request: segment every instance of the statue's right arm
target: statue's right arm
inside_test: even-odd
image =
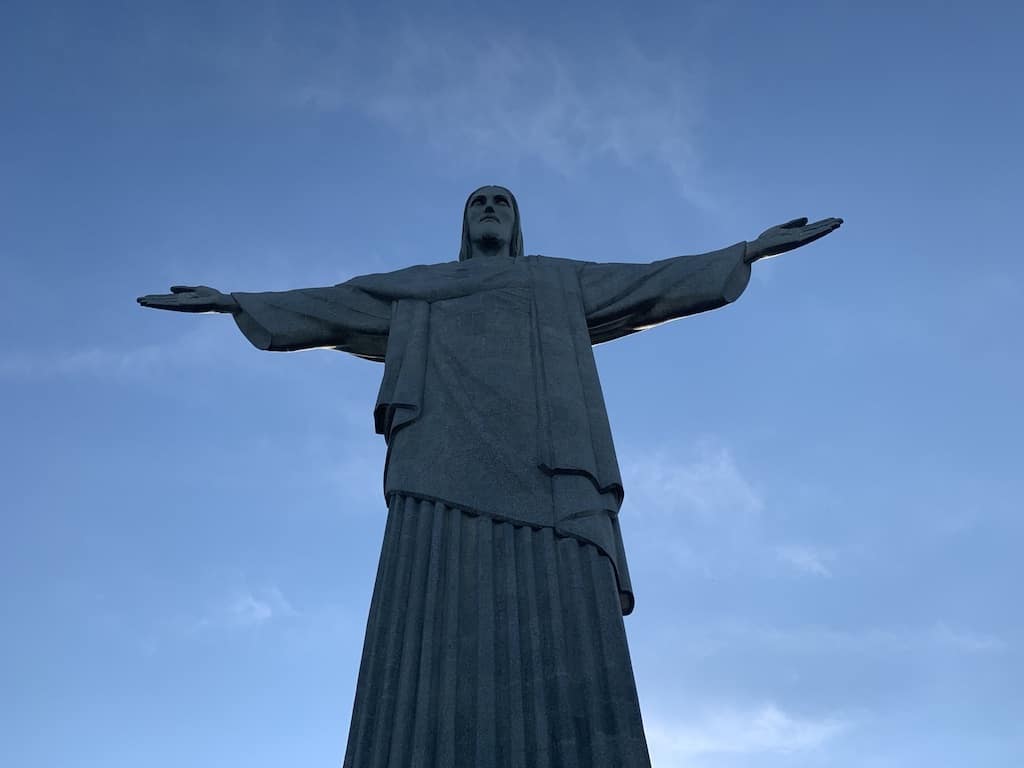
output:
[[[384,361],[391,314],[391,304],[347,283],[334,286],[275,292],[247,293],[237,292],[230,294],[240,309],[232,314],[240,330],[256,348],[274,351],[289,351],[314,348],[334,348],[370,359]]]
[[[235,292],[228,295],[204,286],[175,286],[171,294],[144,296],[137,301],[144,306],[181,311],[230,313],[247,339],[260,350],[287,351],[316,348],[336,348],[371,360],[384,361],[391,314],[390,301],[374,296],[348,282],[334,286],[274,292]]]

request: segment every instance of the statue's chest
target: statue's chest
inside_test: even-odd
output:
[[[538,468],[538,403],[532,301],[528,288],[506,287],[431,303],[421,411],[414,422],[397,432],[391,445],[388,487],[452,500],[470,508],[493,510],[498,502],[494,496],[497,487],[503,502],[544,515],[550,506],[549,481]]]
[[[533,362],[534,338],[533,299],[528,283],[483,291],[467,296],[431,303],[428,366],[434,376],[443,380],[463,380],[465,388],[480,397],[500,397],[506,400],[521,400],[527,389],[533,395]]]

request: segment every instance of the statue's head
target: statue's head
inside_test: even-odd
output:
[[[508,243],[508,254],[515,259],[524,255],[520,216],[516,199],[508,189],[500,186],[483,186],[473,192],[467,199],[464,212],[461,247],[458,261],[465,261],[473,256],[473,243],[481,241],[502,242]]]

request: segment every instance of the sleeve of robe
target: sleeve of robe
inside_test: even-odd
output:
[[[591,342],[596,344],[612,340],[677,318],[718,308],[737,299],[749,281],[750,265],[744,263],[745,241],[720,250],[704,254],[670,258],[646,264],[579,262],[579,279]]]
[[[231,293],[241,309],[234,316],[239,329],[253,345],[262,350],[289,351],[316,348],[333,348],[378,362],[384,362],[391,315],[391,301],[373,295],[350,282],[330,287],[302,289],[277,292]]]

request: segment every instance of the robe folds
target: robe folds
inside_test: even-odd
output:
[[[749,281],[750,266],[744,262],[745,242],[717,251],[642,264],[588,262],[539,256],[488,258],[411,267],[388,273],[360,276],[335,286],[275,292],[232,294],[241,309],[234,315],[239,328],[256,348],[279,351],[329,347],[386,364],[374,415],[375,429],[388,443],[383,489],[389,504],[397,495],[437,502],[500,521],[547,530],[591,544],[612,562],[623,615],[632,611],[634,600],[618,519],[623,490],[592,347],[679,317],[718,308],[738,298]]]

